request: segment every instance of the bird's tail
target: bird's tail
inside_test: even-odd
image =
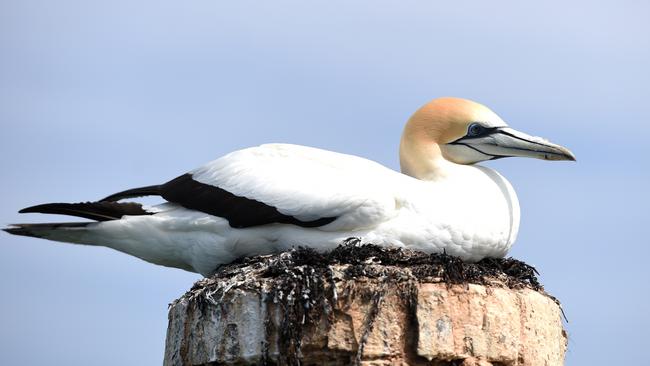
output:
[[[149,262],[196,272],[193,266],[182,256],[175,256],[174,240],[157,236],[159,220],[148,220],[156,212],[149,212],[138,203],[126,202],[98,201],[100,202],[70,203],[52,203],[29,207],[20,211],[22,213],[62,214],[92,219],[96,221],[85,222],[42,223],[14,224],[2,230],[10,234],[39,238],[61,242],[108,247],[134,256]]]
[[[23,213],[60,214],[85,218],[97,221],[98,222],[75,222],[53,223],[19,224],[14,224],[3,230],[9,234],[34,237],[58,241],[87,244],[94,242],[88,235],[91,228],[99,222],[117,220],[125,216],[151,215],[152,213],[144,209],[141,204],[130,202],[125,203],[105,201],[98,202],[68,203],[49,203],[28,207],[18,212]]]
[[[68,222],[66,223],[47,223],[25,224],[13,224],[9,227],[2,230],[10,234],[24,236],[33,237],[57,241],[72,243],[84,244],[89,243],[85,239],[88,226],[94,224],[93,222]]]

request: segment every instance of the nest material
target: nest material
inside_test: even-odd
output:
[[[213,276],[198,282],[192,290],[208,287],[222,279],[230,278],[249,268],[257,272],[264,278],[273,278],[286,276],[296,270],[302,271],[307,270],[320,272],[334,265],[346,266],[345,279],[350,279],[363,277],[376,278],[386,274],[381,267],[389,267],[393,270],[404,269],[406,274],[422,283],[443,282],[450,284],[459,284],[468,283],[484,285],[499,285],[511,288],[529,288],[543,293],[543,287],[537,279],[538,271],[532,266],[512,258],[487,258],[475,263],[464,262],[460,258],[442,253],[429,254],[419,251],[396,247],[383,247],[371,244],[361,244],[360,239],[354,238],[346,241],[331,252],[320,253],[310,248],[300,247],[278,254],[241,258],[216,270]]]
[[[364,334],[361,339],[356,357],[351,363],[356,364],[360,362],[367,336],[372,330],[374,321],[383,299],[385,291],[389,286],[400,289],[405,306],[414,309],[418,294],[417,285],[421,283],[472,284],[505,287],[516,289],[527,288],[543,293],[559,303],[556,299],[546,293],[536,277],[538,273],[534,267],[513,258],[487,258],[475,263],[467,263],[456,257],[445,254],[430,254],[403,248],[382,247],[370,244],[362,244],[358,238],[348,240],[331,252],[320,253],[310,248],[300,247],[278,254],[243,258],[217,269],[213,276],[200,280],[183,297],[195,306],[203,308],[218,304],[231,289],[238,288],[261,292],[268,302],[281,306],[283,311],[280,327],[280,360],[269,360],[267,354],[261,363],[299,365],[302,356],[301,345],[303,329],[313,324],[336,308],[339,298],[356,295],[336,284],[348,281],[366,281],[373,286],[373,290],[364,294],[373,305],[366,317]]]

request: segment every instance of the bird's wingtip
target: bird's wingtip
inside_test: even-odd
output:
[[[67,205],[69,204],[63,203],[48,203],[46,204],[40,204],[27,207],[22,209],[17,212],[20,213],[51,213],[46,211],[52,208],[54,206]]]

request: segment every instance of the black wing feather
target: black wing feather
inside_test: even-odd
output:
[[[160,186],[160,193],[163,198],[187,208],[196,210],[227,219],[231,227],[238,228],[243,228],[275,223],[291,224],[303,227],[319,227],[333,222],[337,217],[327,217],[309,221],[303,221],[289,215],[282,214],[274,207],[253,199],[237,196],[221,188],[193,180],[192,174],[185,174]]]
[[[148,196],[161,195],[160,188],[161,190],[161,185],[153,185],[151,186],[141,187],[127,190],[116,193],[102,199],[99,201],[108,201],[113,202],[128,198],[134,198]]]
[[[25,208],[18,212],[23,213],[61,214],[85,218],[98,221],[106,221],[119,219],[123,216],[128,215],[150,215],[153,214],[143,209],[141,204],[131,202],[127,203],[107,202],[62,203],[51,203],[38,205]]]
[[[227,219],[231,227],[238,228],[244,228],[276,223],[291,224],[303,227],[317,227],[329,224],[334,221],[337,217],[325,217],[310,221],[303,221],[289,215],[282,214],[274,207],[259,201],[235,195],[221,188],[195,181],[190,173],[186,173],[162,185],[155,185],[131,189],[116,193],[104,198],[100,202],[112,203],[121,199],[157,195],[172,203],[176,203],[184,207]]]

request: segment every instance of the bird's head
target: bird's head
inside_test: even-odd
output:
[[[469,164],[506,157],[529,157],[547,160],[575,160],[574,155],[566,148],[552,143],[544,139],[519,132],[511,128],[497,115],[484,105],[465,99],[445,97],[433,100],[416,111],[406,124],[400,146],[400,160],[403,173],[422,179],[434,178],[445,163],[460,164]]]

